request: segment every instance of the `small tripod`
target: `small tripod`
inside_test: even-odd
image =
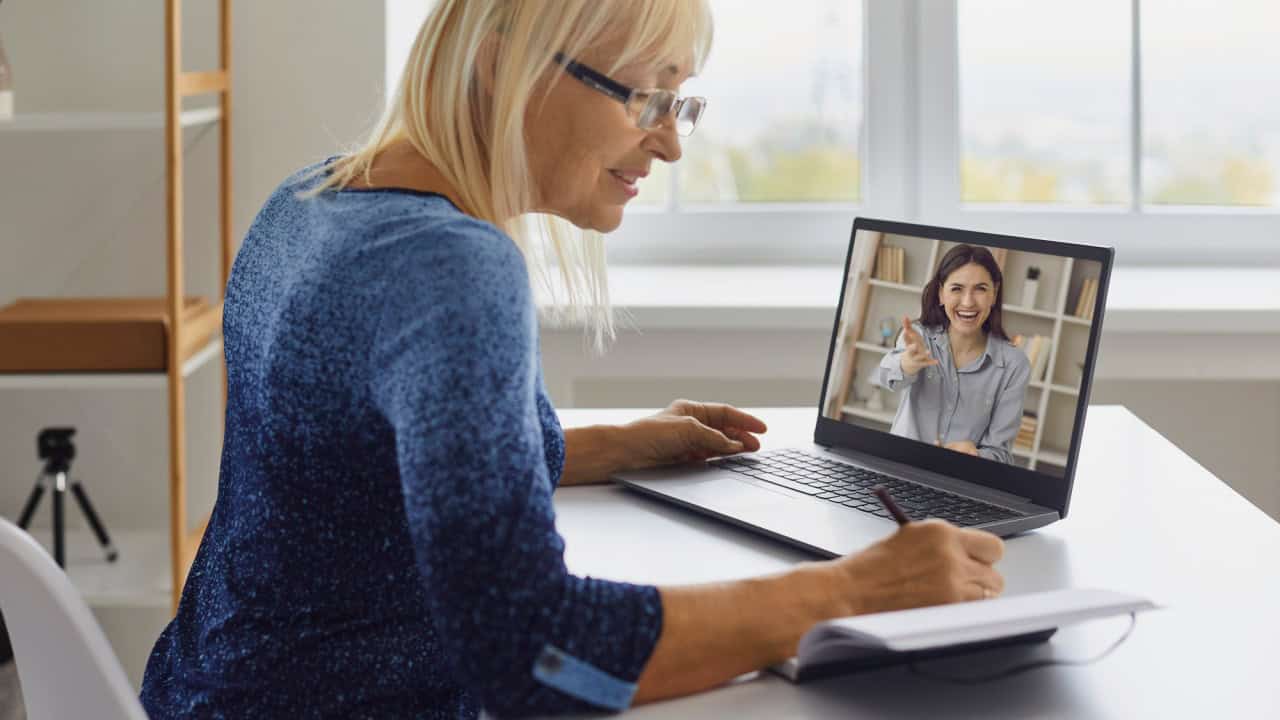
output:
[[[22,511],[18,525],[25,530],[45,491],[47,483],[52,485],[54,558],[59,566],[65,568],[65,540],[63,506],[66,490],[69,482],[73,494],[104,550],[107,562],[115,562],[118,554],[79,481],[67,479],[71,461],[75,456],[75,449],[70,439],[76,428],[45,428],[37,435],[38,458],[46,462]]]

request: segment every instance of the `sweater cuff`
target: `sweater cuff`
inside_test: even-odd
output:
[[[548,643],[534,662],[533,676],[541,683],[580,700],[614,711],[620,711],[628,708],[636,690],[636,684],[616,678]]]
[[[636,682],[650,659],[662,629],[663,615],[660,593],[656,587],[570,576],[568,596],[570,611],[561,615],[547,642],[533,658],[529,672],[541,691],[534,694],[530,705],[544,711],[586,711],[593,708],[620,711],[629,707],[636,689]],[[562,698],[558,701],[546,695],[552,690]]]

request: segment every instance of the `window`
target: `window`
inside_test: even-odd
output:
[[[969,203],[1030,203],[1072,205],[1127,205],[1139,198],[1145,205],[1280,206],[1276,177],[1280,155],[1280,95],[1263,91],[1280,70],[1280,52],[1269,36],[1280,24],[1280,6],[1261,0],[1143,0],[1138,4],[1101,0],[1078,0],[1070,4],[1027,3],[1016,0],[962,0],[958,1],[962,201]],[[1140,152],[1140,164],[1128,159]]]
[[[1280,97],[1268,90],[1280,66],[1265,38],[1278,13],[1267,0],[1128,0],[1034,3],[1034,16],[1000,0],[915,0],[915,44],[909,73],[918,79],[911,112],[920,120],[914,140],[919,156],[912,182],[915,216],[925,222],[1116,246],[1119,264],[1280,265],[1280,207],[1262,159],[1275,156],[1275,119]],[[1003,102],[1018,103],[1018,94],[1035,97],[1036,118],[1023,121],[1063,126],[1057,136],[1078,138],[1052,153],[1030,140],[1040,128],[1018,129],[1024,144],[993,147],[1034,162],[1024,170],[1009,163],[984,179],[1002,181],[982,194],[971,168],[968,187],[962,168],[966,158],[1000,159],[989,142],[1000,119],[978,122],[978,116],[991,108],[990,90],[975,88],[993,64],[983,59],[1010,36],[1035,37],[1037,47],[1024,52],[1024,63],[1038,66],[1056,92],[1071,94],[1069,86],[1083,82],[1093,93],[1064,103],[1029,79],[999,92]],[[1076,49],[1068,63],[1047,60],[1072,44]],[[1253,163],[1241,163],[1231,148],[1252,148]],[[1117,112],[1117,88],[1125,88],[1128,96]],[[972,44],[979,37],[994,35],[981,50]],[[873,145],[880,129],[872,122],[867,133]],[[1006,11],[984,14],[983,9],[1003,5]],[[1128,55],[1117,67],[1119,51]]]
[[[1280,46],[1275,39],[1280,26],[1280,6],[1272,0],[1143,0],[1141,7],[1143,90],[1143,150],[1144,201],[1163,205],[1280,206],[1280,93],[1274,89],[1280,81]]]
[[[1280,264],[1280,96],[1271,89],[1280,75],[1280,45],[1271,38],[1280,23],[1280,4],[1272,0],[1077,0],[1051,3],[1020,0],[797,0],[775,3],[712,0],[717,28],[709,65],[681,91],[708,96],[710,104],[699,130],[684,142],[685,158],[672,168],[658,162],[609,243],[610,261],[626,263],[841,263],[856,214],[1116,246],[1120,264]]]
[[[1074,205],[1125,204],[1130,198],[1129,134],[1130,130],[1130,55],[1129,7],[1115,0],[1074,0],[1070,3],[1027,2],[1023,0],[962,0],[959,6],[960,135],[962,139],[961,198],[963,202],[1000,203],[1058,203]],[[1088,37],[1086,49],[1080,39]]]
[[[706,96],[710,105],[697,131],[683,142],[684,158],[672,169],[656,163],[621,228],[609,237],[610,261],[626,263],[842,263],[852,217],[860,211],[903,217],[901,158],[894,155],[904,144],[887,131],[880,147],[870,147],[867,138],[871,123],[902,127],[895,117],[901,114],[897,99],[906,87],[897,81],[884,89],[890,100],[876,109],[867,105],[870,56],[877,51],[890,58],[883,66],[902,67],[900,33],[905,19],[898,0],[793,0],[787,3],[745,3],[740,0],[712,0],[717,36],[704,72],[686,82],[681,92]],[[873,21],[890,32],[878,38],[867,32]],[[879,179],[875,189],[867,184],[872,177]]]
[[[860,197],[861,175],[859,157],[862,120],[862,4],[845,0],[793,0],[787,3],[754,3],[747,12],[740,0],[712,0],[717,35],[711,61],[702,76],[689,80],[686,92],[713,98],[698,130],[685,144],[685,158],[677,165],[681,205],[792,202],[856,202]],[[768,38],[769,52],[761,52],[761,38]]]

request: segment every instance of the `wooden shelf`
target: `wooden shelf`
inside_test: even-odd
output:
[[[222,302],[212,305],[200,297],[185,298],[180,321],[175,324],[168,316],[170,311],[165,298],[22,298],[0,310],[0,373],[65,375],[71,373],[92,375],[167,372],[170,359],[170,343],[178,342],[177,364],[182,367],[202,352],[207,352],[211,340],[221,334]]]
[[[1042,446],[1037,452],[1036,455],[1038,461],[1045,462],[1056,466],[1065,467],[1067,463],[1067,457],[1066,453],[1056,450],[1048,449]]]
[[[164,130],[164,114],[160,112],[55,112],[51,113],[17,113],[10,121],[0,121],[0,132],[132,131],[137,130]],[[221,117],[221,108],[211,107],[184,111],[180,115],[180,126],[185,128],[204,125],[218,121]]]
[[[23,113],[0,123],[0,134],[44,132],[163,131],[166,224],[165,267],[166,290],[163,299],[126,299],[105,303],[100,299],[35,303],[38,312],[10,315],[4,369],[0,374],[0,388],[78,388],[163,387],[167,390],[167,428],[169,472],[169,551],[162,562],[168,566],[169,583],[158,586],[174,612],[190,565],[206,526],[187,527],[186,377],[221,355],[222,302],[193,304],[184,291],[184,162],[183,129],[219,123],[218,175],[220,295],[224,295],[233,258],[232,225],[232,0],[218,0],[218,64],[212,69],[194,72],[182,71],[182,0],[163,0],[164,103],[162,112],[79,112]],[[216,106],[183,110],[183,98],[195,95],[215,95]],[[147,547],[164,545],[151,540]]]
[[[864,407],[847,405],[842,408],[842,412],[846,414],[887,424],[892,425],[896,413],[892,411],[872,411]]]
[[[1026,308],[1015,305],[1005,304],[1002,310],[1012,313],[1037,317],[1049,320],[1055,320],[1058,316],[1056,313],[1034,309]]]
[[[923,286],[917,286],[891,282],[875,279],[873,278],[868,281],[871,286],[901,291],[914,293],[918,295],[923,292]]]
[[[205,307],[198,312],[187,315],[183,321],[183,328],[179,341],[179,357],[185,372],[185,365],[199,353],[207,349],[210,338],[220,335],[222,323],[223,302],[219,302],[215,305]]]
[[[92,373],[77,372],[59,373],[0,373],[0,390],[99,390],[142,389],[162,390],[167,388],[167,373],[163,371],[142,371],[138,372],[114,372]],[[221,357],[223,346],[221,338],[213,338],[183,362],[181,374],[185,379],[207,365],[212,360]]]
[[[1064,324],[1067,324],[1079,326],[1087,328],[1091,327],[1093,320],[1082,318],[1071,315],[1064,315],[1063,320]]]
[[[892,348],[861,341],[855,342],[855,347],[862,350],[870,352],[874,352],[882,354],[886,354],[892,350]]]

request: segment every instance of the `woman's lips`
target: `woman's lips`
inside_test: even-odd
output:
[[[613,169],[608,171],[627,182],[634,183],[648,174],[648,170],[625,170]]]
[[[635,197],[639,191],[636,182],[644,175],[631,173],[626,173],[610,170],[610,175],[615,179],[626,194],[630,197]]]

